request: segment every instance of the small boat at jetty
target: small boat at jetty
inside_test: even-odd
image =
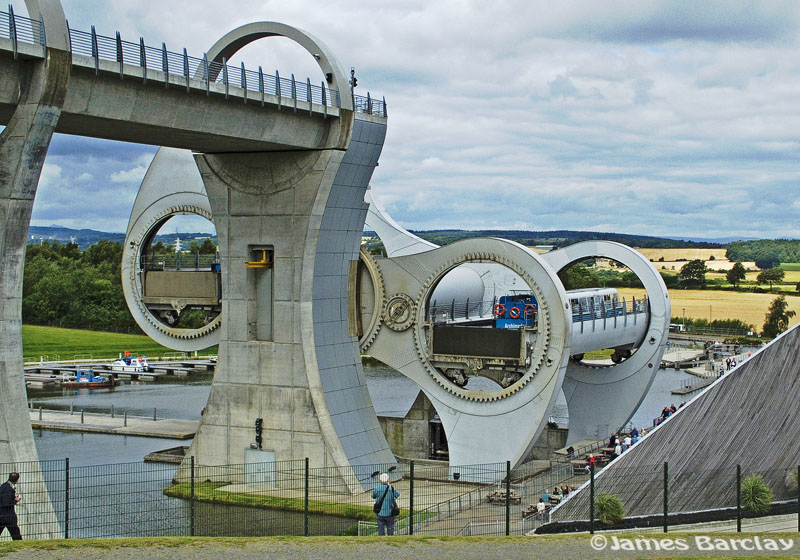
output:
[[[136,357],[132,356],[124,356],[118,360],[111,363],[111,370],[114,372],[145,372],[150,370],[145,356]]]
[[[96,376],[91,369],[87,369],[83,370],[77,370],[75,380],[62,381],[62,388],[95,388],[110,387],[115,385],[115,379],[111,376]]]

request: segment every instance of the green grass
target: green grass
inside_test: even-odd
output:
[[[800,263],[781,263],[779,267],[785,271],[800,271]]]
[[[221,491],[217,489],[229,484],[221,482],[195,482],[195,500],[204,502],[281,510],[304,513],[304,498],[290,498],[256,494]],[[309,513],[329,515],[368,521],[374,520],[375,516],[371,505],[358,505],[309,500]],[[178,483],[164,489],[164,494],[168,496],[189,499],[191,495],[190,483]]]
[[[477,550],[483,559],[498,557],[490,552],[504,546],[503,551],[507,552],[509,546],[533,553],[540,549],[545,557],[565,557],[559,552],[559,547],[585,548],[583,556],[594,557],[590,544],[591,534],[566,534],[561,535],[517,536],[437,536],[425,535],[384,537],[290,536],[264,537],[167,537],[9,541],[0,546],[0,558],[12,554],[16,557],[35,557],[25,553],[50,552],[46,557],[100,557],[117,558],[115,551],[119,549],[140,549],[121,552],[119,556],[127,557],[156,555],[160,557],[173,556],[177,558],[204,557],[228,553],[232,556],[265,557],[271,552],[282,557],[309,558],[325,557],[326,550],[338,557],[350,547],[354,558],[359,553],[378,552],[374,547],[381,546],[383,557],[391,557],[386,547],[396,548],[399,555],[415,546],[418,554],[422,552],[419,547],[429,547],[430,555],[451,557],[453,553],[462,553],[467,550]],[[745,553],[715,552],[695,553],[693,548],[689,554],[633,553],[635,557],[671,559],[676,558],[688,559],[743,558],[753,556]],[[766,533],[732,533],[708,532],[707,536],[729,539],[758,536],[762,539],[790,539],[796,543],[797,532]],[[673,541],[677,539],[692,541],[698,533],[670,532],[668,537]],[[774,554],[768,557],[791,559],[799,557],[792,548],[788,553]],[[619,537],[642,536],[659,539],[668,535],[655,534],[639,535],[624,533]],[[163,549],[184,549],[172,553]],[[609,536],[616,533],[611,531],[603,534]],[[46,555],[36,554],[37,559]],[[465,558],[473,555],[458,556]]]
[[[49,360],[57,359],[64,360],[74,359],[76,355],[86,359],[89,354],[94,359],[116,359],[120,353],[127,350],[136,355],[160,356],[175,351],[155,343],[149,336],[116,333],[112,333],[30,325],[22,325],[23,357],[37,359],[41,356],[47,356]],[[200,352],[204,355],[216,355],[217,349],[216,347]]]

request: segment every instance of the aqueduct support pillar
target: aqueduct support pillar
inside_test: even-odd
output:
[[[190,452],[200,465],[213,465],[310,459],[313,466],[339,466],[344,487],[354,492],[371,485],[370,474],[376,463],[394,463],[393,456],[379,426],[367,390],[356,339],[348,334],[347,293],[350,264],[358,259],[359,244],[367,209],[362,199],[383,144],[386,120],[359,115],[347,149],[249,154],[195,155],[206,188],[218,236],[222,271],[222,328],[216,372],[203,421]],[[262,443],[255,440],[255,425],[262,418]]]
[[[43,483],[27,409],[27,399],[24,380],[21,331],[21,306],[25,248],[35,194],[47,151],[64,102],[70,71],[71,59],[65,18],[59,0],[26,0],[31,19],[43,21],[48,42],[45,60],[20,60],[18,66],[23,86],[17,107],[8,125],[0,135],[0,379],[0,460],[4,464],[0,475],[4,481],[8,470],[21,470],[20,488],[32,499],[17,512],[23,535],[43,538],[60,536],[60,530]],[[39,532],[34,535],[26,532],[27,518],[34,520]]]

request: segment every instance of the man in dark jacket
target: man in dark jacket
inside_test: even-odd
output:
[[[21,534],[17,522],[17,516],[15,510],[15,505],[21,501],[21,497],[16,494],[16,484],[19,479],[19,474],[15,472],[10,473],[8,481],[0,485],[0,535],[6,527],[14,540],[22,540]]]

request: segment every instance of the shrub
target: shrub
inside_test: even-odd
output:
[[[758,514],[762,514],[767,513],[770,509],[773,494],[771,489],[764,481],[762,476],[753,474],[745,478],[741,484],[741,499],[742,507],[747,511]]]
[[[616,495],[602,493],[597,496],[595,503],[595,508],[597,517],[604,525],[612,525],[620,523],[624,520],[625,512],[620,498]]]
[[[798,471],[795,469],[790,469],[787,473],[785,480],[786,487],[792,491],[798,491]]]

